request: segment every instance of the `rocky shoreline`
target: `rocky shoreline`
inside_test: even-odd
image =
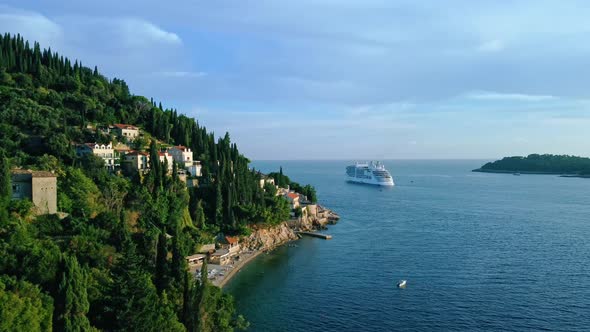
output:
[[[301,216],[282,223],[277,226],[265,226],[252,225],[252,233],[248,236],[241,239],[240,245],[241,249],[239,255],[240,259],[233,264],[230,268],[226,269],[224,275],[216,278],[212,281],[214,285],[221,287],[225,286],[233,276],[237,273],[248,263],[260,254],[266,252],[273,250],[277,247],[300,238],[296,231],[315,231],[327,228],[327,224],[335,224],[341,217],[332,211],[322,206],[313,204],[315,205],[308,205],[303,209]]]

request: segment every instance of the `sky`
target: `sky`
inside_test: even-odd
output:
[[[330,0],[186,1],[112,0],[92,1],[72,0],[50,1],[11,0],[0,3],[0,32],[19,33],[92,68],[96,65],[105,76],[125,79],[133,93],[151,98],[192,117],[220,136],[227,131],[243,153],[251,159],[492,159],[504,156],[548,153],[590,156],[590,1],[490,1]]]

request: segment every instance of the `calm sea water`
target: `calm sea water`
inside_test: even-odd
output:
[[[332,240],[305,238],[297,242],[298,247],[284,246],[267,255],[261,255],[234,278],[226,289],[235,296],[239,310],[251,323],[250,331],[310,331],[487,330],[510,331],[537,330],[590,331],[590,179],[564,178],[554,176],[471,173],[484,161],[386,161],[386,165],[393,174],[397,187],[386,189],[345,183],[342,178],[347,161],[254,162],[255,167],[264,171],[277,171],[280,165],[293,180],[315,185],[322,203],[340,213],[342,220],[326,232],[334,236]],[[395,288],[399,279],[408,279],[407,289]]]

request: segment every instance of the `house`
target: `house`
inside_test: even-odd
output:
[[[218,250],[210,256],[210,263],[215,264],[221,265],[225,265],[229,263],[231,259],[231,256],[229,250],[225,249],[222,249]]]
[[[57,176],[51,172],[43,171],[36,171],[16,169],[11,171],[11,177],[12,199],[30,199],[33,203],[37,214],[53,214],[57,212]]]
[[[167,167],[169,172],[172,171],[173,167],[173,156],[167,152],[163,152],[161,151],[157,153],[159,154],[159,160],[162,165],[163,165],[166,163],[167,163]]]
[[[261,177],[260,182],[260,188],[264,188],[265,184],[267,184],[267,183],[272,185],[275,186],[275,182],[274,178],[268,176],[261,173],[260,174]]]
[[[173,157],[176,162],[182,167],[187,167],[193,165],[193,153],[190,148],[180,145],[176,146],[174,146],[168,149],[168,151]]]
[[[133,152],[126,153],[124,159],[125,157],[125,165],[129,171],[133,171],[144,172],[149,169],[149,155],[144,152],[135,151],[131,151]]]
[[[215,244],[213,243],[209,244],[204,244],[199,248],[198,252],[202,254],[213,253],[215,250]]]
[[[300,206],[300,199],[299,194],[291,192],[290,192],[283,196],[290,202],[292,209],[295,209]]]
[[[203,262],[204,262],[207,255],[203,254],[193,254],[195,255],[186,256],[185,258],[190,269],[191,268],[198,267],[202,266]]]
[[[112,143],[105,144],[93,143],[86,143],[82,144],[78,144],[76,147],[76,155],[79,157],[89,154],[94,154],[94,155],[103,159],[105,163],[105,167],[110,170],[114,170],[115,166],[118,164],[116,155],[112,145]]]
[[[222,249],[224,249],[228,250],[231,256],[232,256],[238,253],[240,249],[239,241],[239,237],[223,236],[220,240],[220,245]]]
[[[200,163],[200,161],[193,161],[191,165],[186,165],[187,172],[188,172],[190,176],[196,177],[200,177],[202,175],[201,172],[202,167]]]
[[[114,124],[114,125],[110,127],[111,131],[120,137],[125,138],[129,141],[132,141],[136,139],[139,135],[139,128],[135,126],[127,124]]]

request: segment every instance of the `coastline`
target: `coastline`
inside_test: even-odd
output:
[[[553,172],[530,171],[510,170],[501,170],[485,169],[479,168],[477,169],[473,169],[472,172],[490,173],[507,174],[520,173],[520,174],[543,175],[557,175],[567,177],[584,177],[580,175],[575,173]]]
[[[266,253],[286,244],[301,238],[298,232],[305,231],[316,231],[322,229],[326,229],[326,224],[335,224],[341,217],[332,211],[318,204],[304,208],[304,215],[297,220],[289,220],[273,227],[262,227],[252,226],[253,231],[251,235],[242,239],[240,245],[242,250],[232,259],[231,263],[222,265],[208,263],[208,278],[214,286],[222,288],[245,266],[261,254]],[[196,274],[198,271],[190,271]]]
[[[245,258],[241,260],[236,264],[233,267],[227,274],[220,278],[217,278],[211,283],[215,286],[222,288],[246,265],[255,258],[266,251],[262,250],[257,250],[250,254]]]

